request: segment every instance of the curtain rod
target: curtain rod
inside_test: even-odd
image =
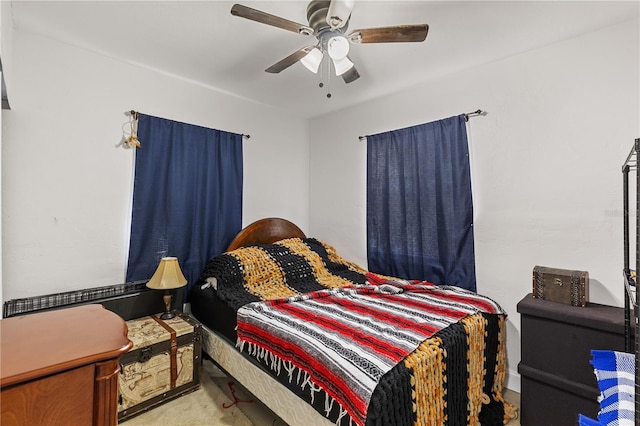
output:
[[[133,116],[134,120],[137,120],[138,118],[138,112],[134,110],[130,110],[130,115]],[[251,136],[248,134],[241,134],[242,137],[248,139],[250,139]]]
[[[478,116],[483,116],[487,115],[487,112],[480,109],[476,109],[478,110],[471,112],[462,114],[465,116],[465,121],[468,121],[469,117]]]
[[[487,112],[480,109],[478,109],[475,111],[461,114],[465,116],[465,121],[468,121],[469,117],[478,116],[483,116],[487,115]],[[364,140],[368,137],[366,136],[360,136],[357,138],[361,141]]]

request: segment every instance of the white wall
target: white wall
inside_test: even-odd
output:
[[[13,61],[12,36],[11,26],[12,20],[12,4],[8,1],[0,1],[0,58],[2,62],[2,67],[3,77],[6,84],[7,93],[8,95],[10,89],[8,87],[13,75],[12,65]]]
[[[133,159],[133,152],[120,146],[124,125],[129,121],[124,112],[134,109],[147,114],[238,133],[251,134],[251,139],[244,141],[244,225],[264,216],[289,217],[305,230],[308,223],[308,130],[306,121],[294,119],[272,108],[240,100],[203,87],[108,57],[86,51],[27,33],[15,32],[13,36],[13,77],[11,83],[11,111],[5,111],[3,118],[2,166],[3,170],[3,204],[4,300],[124,282],[129,233]]]
[[[639,22],[634,20],[573,39],[425,83],[411,90],[313,120],[310,124],[311,143],[310,160],[310,233],[334,244],[340,253],[366,267],[366,142],[357,140],[359,135],[372,134],[436,120],[480,108],[489,112],[487,116],[471,118],[468,127],[471,148],[475,222],[475,243],[478,292],[494,298],[508,311],[509,388],[519,390],[517,367],[520,357],[520,318],[515,306],[531,289],[531,272],[535,264],[590,271],[591,302],[621,306],[623,302],[622,261],[622,189],[621,166],[635,138],[640,137],[639,76]]]
[[[10,24],[11,20],[11,3],[4,1],[0,1],[0,61],[2,64],[2,72],[0,72],[0,85],[4,80],[5,86],[4,88],[8,99],[9,88],[6,86],[10,80],[11,58],[11,28]],[[2,248],[0,245],[0,305],[4,303],[3,287]],[[2,132],[0,132],[0,189],[2,186],[2,181],[1,177],[2,173]],[[0,112],[0,130],[2,127],[2,118],[4,111]],[[0,221],[0,242],[2,239],[2,224]],[[0,196],[0,213],[2,210],[2,201]]]

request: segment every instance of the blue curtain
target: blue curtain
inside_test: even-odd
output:
[[[367,137],[367,245],[368,269],[373,272],[409,279],[425,280],[438,284],[454,285],[476,291],[471,183],[465,117],[461,115],[437,121]]]
[[[186,293],[195,282],[209,258],[222,252],[241,228],[242,222],[242,192],[243,176],[242,153],[242,135],[139,114],[138,137],[142,145],[136,152],[131,231],[128,264],[126,278],[127,282],[149,279],[153,275],[161,257],[176,256],[188,282]]]

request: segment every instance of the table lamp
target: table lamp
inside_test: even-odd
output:
[[[172,319],[175,315],[171,312],[172,298],[171,290],[185,286],[187,281],[182,272],[176,257],[163,257],[160,262],[156,271],[146,285],[149,288],[159,290],[166,290],[163,298],[165,305],[165,312],[159,317],[162,319]]]

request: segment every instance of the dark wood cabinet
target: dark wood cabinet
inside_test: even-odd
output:
[[[591,350],[596,349],[624,351],[624,309],[616,307],[590,303],[585,307],[578,307],[533,298],[530,293],[518,303],[517,309],[521,316],[521,361],[517,367],[521,377],[521,425],[526,426],[562,426],[578,424],[578,413],[596,419],[599,408],[598,398],[599,391],[591,363]]]
[[[9,318],[0,321],[1,346],[0,359],[1,416],[0,423],[4,426],[15,425],[117,425],[117,404],[119,361],[121,355],[130,349],[132,343],[128,340],[126,325],[123,319],[99,305],[87,305],[78,307]]]

